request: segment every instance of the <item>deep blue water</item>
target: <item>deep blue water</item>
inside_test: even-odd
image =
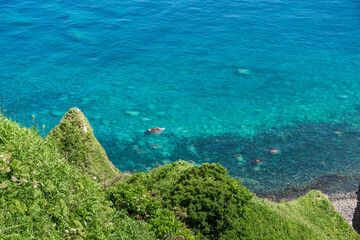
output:
[[[277,0],[214,1],[198,0],[184,0],[92,1],[6,1],[0,0],[0,92],[2,109],[6,108],[6,115],[27,126],[32,126],[33,114],[44,135],[59,122],[63,114],[71,107],[78,107],[85,113],[113,163],[123,171],[147,171],[154,167],[180,159],[197,162],[219,162],[228,168],[230,175],[240,178],[250,189],[260,194],[300,192],[310,188],[319,188],[325,191],[354,190],[359,181],[360,169],[360,2],[356,0]],[[144,132],[151,127],[166,127],[165,133],[157,136],[145,136]],[[271,149],[280,150],[280,154],[270,154]],[[239,73],[238,68],[247,69]]]

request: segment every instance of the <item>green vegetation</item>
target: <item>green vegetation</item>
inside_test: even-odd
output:
[[[146,221],[152,226],[151,230],[154,231],[156,237],[160,239],[167,239],[171,236],[179,239],[181,235],[185,239],[195,239],[192,232],[186,228],[186,225],[176,218],[175,214],[167,209],[163,208],[161,203],[158,199],[152,198],[149,196],[145,188],[141,187],[137,187],[127,184],[121,184],[111,188],[108,192],[109,198],[114,204],[117,210],[126,210],[130,216]]]
[[[242,224],[246,230],[246,238],[249,239],[345,239],[360,239],[359,235],[355,232],[349,224],[344,221],[344,220],[331,203],[320,191],[311,191],[303,197],[290,202],[276,203],[269,202],[263,199],[257,198],[253,198],[247,206],[246,214],[242,222]],[[256,225],[256,231],[253,230]]]
[[[137,173],[126,180],[129,184],[143,186],[159,198],[163,198],[163,204],[171,209],[195,231],[201,232],[203,239],[323,239],[360,239],[359,236],[334,208],[329,200],[320,191],[312,191],[305,196],[294,201],[286,203],[273,203],[250,195],[247,189],[241,186],[240,182],[226,175],[226,170],[218,164],[204,164],[199,167],[190,164],[184,161],[179,161],[154,170],[149,173]]]
[[[80,167],[85,171],[94,175],[105,181],[110,182],[119,174],[118,170],[108,159],[105,151],[95,137],[92,129],[88,121],[82,112],[77,108],[71,108],[65,115],[60,122],[49,134],[47,138],[51,141],[55,143],[63,158],[67,159],[69,163],[73,164]]]
[[[148,173],[143,172],[131,175],[119,172],[107,158],[103,149],[94,136],[90,125],[79,109],[71,109],[46,139],[41,138],[34,130],[24,128],[0,115],[0,239],[174,239],[178,240],[191,239],[360,239],[359,235],[345,222],[326,197],[318,191],[312,191],[305,196],[294,201],[285,203],[274,203],[258,198],[252,194],[237,180],[228,176],[225,168],[218,164],[204,164],[198,167],[182,160],[157,168]]]
[[[204,237],[212,239],[218,239],[235,238],[243,235],[240,221],[243,217],[244,209],[247,203],[252,197],[248,189],[242,186],[240,181],[228,176],[225,168],[218,164],[204,164],[199,167],[190,165],[184,162],[180,161],[172,164],[173,168],[169,168],[170,165],[148,174],[141,173],[134,176],[127,181],[135,185],[145,185],[149,191],[154,191],[158,190],[160,196],[163,200],[163,204],[168,208],[177,212],[191,228],[200,232]],[[181,169],[179,174],[174,174],[177,168]]]
[[[83,173],[82,169],[70,164],[59,155],[54,145],[46,141],[32,130],[23,128],[0,115],[0,178],[1,182],[0,191],[0,239],[120,239],[153,239],[153,234],[150,230],[150,225],[141,221],[136,221],[122,212],[115,211],[112,207],[112,203],[106,199],[102,184],[93,181],[91,177]]]
[[[290,202],[274,203],[256,197],[252,199],[246,207],[245,211],[245,215],[241,223],[244,230],[245,239],[341,239],[345,240],[356,239],[360,239],[360,237],[352,228],[341,216],[334,208],[330,201],[320,191],[311,191],[303,197]]]

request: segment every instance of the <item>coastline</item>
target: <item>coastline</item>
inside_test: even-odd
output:
[[[195,240],[201,238],[196,231],[207,225],[211,232],[204,232],[204,236],[213,239],[223,238],[232,239],[359,239],[359,235],[335,209],[329,197],[318,190],[310,191],[300,199],[287,203],[276,204],[252,195],[250,191],[234,178],[229,177],[227,169],[219,164],[205,163],[199,166],[183,161],[179,161],[159,167],[158,169],[131,177],[126,177],[123,173],[115,172],[115,179],[108,185],[109,161],[99,142],[95,138],[91,127],[86,118],[78,108],[71,108],[57,125],[44,140],[35,130],[19,127],[19,125],[3,117],[0,131],[3,143],[8,143],[2,145],[1,166],[3,170],[9,165],[7,172],[12,173],[0,175],[6,184],[3,188],[6,204],[11,206],[8,213],[10,221],[0,222],[4,231],[0,232],[5,237],[18,236],[22,237],[33,236],[40,238],[49,233],[60,238],[87,237],[97,236],[100,232],[107,240],[113,236],[128,239],[166,239],[171,238]],[[353,210],[346,200],[355,200],[354,188],[347,194],[334,194],[331,199],[340,201],[336,205],[346,219],[346,213],[351,217]],[[41,210],[41,206],[34,210],[30,207],[41,201],[47,202],[50,210],[36,218],[19,217],[19,206],[29,207],[32,212]],[[217,232],[218,227],[208,220],[199,223],[193,220],[204,214],[204,210],[220,221],[225,218],[227,229]],[[86,209],[74,208],[72,203],[65,200],[69,195],[74,202],[86,202]],[[27,224],[35,225],[39,223],[47,227],[28,230]],[[34,192],[33,188],[38,188],[36,198],[26,198],[30,191]],[[165,209],[161,202],[173,202],[170,209]],[[59,183],[63,186],[62,194],[52,194],[60,188]],[[58,224],[56,216],[62,217],[65,224]],[[71,216],[76,216],[79,223],[73,225]],[[132,227],[129,233],[122,229],[123,225]],[[194,212],[188,211],[195,205],[201,207]],[[19,193],[12,194],[15,188],[23,197],[19,198]],[[37,169],[27,175],[27,169]],[[157,215],[159,211],[165,211],[163,215]],[[107,229],[109,221],[113,227]],[[64,210],[59,210],[59,202]],[[175,212],[180,207],[185,210]],[[80,209],[86,214],[78,214]],[[138,224],[147,224],[139,228]],[[285,198],[279,201],[290,201]],[[84,145],[76,144],[83,141]],[[183,202],[189,203],[184,207]],[[119,209],[123,215],[118,214]],[[230,220],[233,224],[227,224]]]
[[[325,193],[324,193],[326,197],[330,200],[335,208],[348,224],[349,223],[353,228],[353,220],[355,212],[355,210],[357,206],[357,195],[355,191],[349,191],[347,192]],[[285,196],[277,196],[273,195],[267,196],[259,196],[259,197],[268,201],[277,203],[282,202],[288,202],[293,201],[301,197],[306,195],[306,192],[301,194],[284,197]]]
[[[347,193],[341,193],[333,194],[328,196],[329,200],[331,201],[335,208],[341,215],[347,223],[348,222],[352,227],[353,225],[352,224],[353,218],[357,204],[357,194],[354,192],[349,192]]]

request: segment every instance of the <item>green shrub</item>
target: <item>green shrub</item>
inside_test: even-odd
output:
[[[241,182],[228,176],[225,168],[218,164],[210,164],[206,163],[199,167],[195,166],[185,171],[180,177],[169,191],[164,193],[163,198],[165,202],[165,206],[173,208],[180,207],[186,211],[185,222],[190,226],[199,230],[203,235],[213,239],[219,239],[226,232],[232,232],[231,234],[237,236],[241,236],[241,229],[238,221],[242,216],[245,204],[250,200],[252,196],[246,188],[241,185]]]
[[[172,188],[175,183],[186,170],[193,167],[194,165],[183,160],[179,160],[171,164],[167,164],[158,168],[153,169],[148,173],[144,172],[140,172],[135,174],[130,177],[126,178],[126,182],[132,185],[143,186],[154,195],[161,197],[160,193],[165,192]]]
[[[218,164],[203,164],[200,166],[191,166],[187,163],[182,161],[166,166],[148,174],[140,173],[127,180],[133,184],[141,184],[148,187],[148,190],[153,191],[159,190],[159,195],[163,200],[164,206],[176,212],[179,217],[183,218],[187,225],[201,233],[205,238],[216,239],[238,237],[242,235],[242,229],[239,221],[243,214],[245,206],[252,196],[248,189],[242,186],[240,181],[228,176],[225,168]]]
[[[190,240],[195,238],[190,230],[186,228],[185,224],[176,219],[175,213],[161,207],[161,202],[155,198],[151,198],[144,187],[136,187],[126,184],[120,184],[112,187],[108,191],[108,199],[111,200],[118,211],[124,210],[128,212],[129,215],[137,219],[147,221],[151,225],[151,229],[155,234],[156,237],[160,239],[181,239],[180,236]]]

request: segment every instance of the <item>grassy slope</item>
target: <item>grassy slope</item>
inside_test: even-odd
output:
[[[244,219],[243,224],[246,230],[247,239],[345,239],[360,239],[359,235],[351,227],[334,208],[330,201],[320,191],[311,191],[303,197],[291,202],[278,203],[274,203],[255,197],[248,205],[247,213]]]
[[[330,201],[319,191],[311,191],[305,196],[294,201],[286,203],[273,203],[266,200],[255,197],[247,204],[245,215],[241,222],[243,229],[244,239],[360,239],[359,236],[334,208]],[[154,170],[149,173],[138,173],[126,180],[129,184],[141,185],[145,186],[149,191],[156,193],[159,198],[171,189],[174,184],[182,175],[186,169],[194,167],[185,161],[179,161],[172,164],[169,164]]]
[[[65,115],[60,122],[59,125],[52,129],[47,138],[49,140],[55,143],[65,159],[66,159],[71,163],[81,167],[85,171],[94,175],[105,181],[110,182],[117,176],[119,175],[119,171],[109,160],[104,150],[93,134],[93,130],[83,113],[77,108],[71,108]]]
[[[50,145],[34,131],[23,128],[0,115],[0,239],[138,239],[153,239],[153,235],[149,230],[149,226],[144,222],[134,220],[121,213],[114,210],[106,199],[102,185],[94,181],[81,170],[60,157],[54,146]]]
[[[58,154],[59,142],[54,146],[51,141],[47,142],[32,130],[20,127],[16,124],[0,116],[0,210],[0,239],[7,239],[116,239],[152,239],[153,235],[148,224],[142,221],[136,221],[125,214],[114,210],[106,199],[102,185],[92,180],[91,176],[96,173],[104,177],[106,171],[111,171],[113,165],[107,166],[108,162],[107,158],[101,158],[94,162],[88,161],[85,165],[81,163],[72,165]],[[304,197],[288,203],[273,203],[255,197],[247,204],[245,215],[241,222],[244,229],[245,239],[360,239],[358,234],[348,225],[334,209],[329,200],[318,191],[312,191]],[[125,181],[136,186],[141,185],[160,196],[171,188],[173,184],[186,170],[194,166],[184,161],[179,161],[154,170],[149,173],[139,173],[130,177]],[[77,137],[84,139],[83,135],[78,136],[76,132],[84,125],[75,125],[69,121],[61,129],[68,133],[67,127],[73,129],[74,137],[70,143],[78,150]],[[66,139],[66,135],[57,133],[55,136]],[[92,174],[89,177],[83,170]],[[67,152],[75,152],[69,148]],[[114,171],[114,177],[118,171]],[[98,165],[93,168],[92,164]]]
[[[67,112],[58,125],[48,135],[47,140],[55,145],[63,158],[72,165],[77,167],[98,181],[105,185],[104,190],[109,191],[109,188],[117,182],[122,176],[118,170],[107,158],[105,151],[95,137],[92,129],[88,121],[83,114],[78,108],[72,108]],[[168,211],[164,210],[160,206],[154,210],[155,205],[147,207],[152,209],[150,218],[145,220],[150,224],[150,230],[154,233],[156,238],[165,239],[170,239],[183,236],[194,239],[192,232],[186,228],[185,224],[176,219],[174,214]],[[119,200],[116,196],[113,200],[115,204],[118,201],[126,201],[126,206],[121,206],[120,210],[125,212],[134,219],[139,220],[144,218],[140,216],[139,211],[134,212],[129,209],[129,202],[134,201],[131,207],[144,208],[142,201],[137,202],[132,198]],[[126,191],[125,195],[137,193],[136,189],[131,187],[128,192],[123,189],[115,189],[113,193],[114,196],[120,194],[120,199]]]

